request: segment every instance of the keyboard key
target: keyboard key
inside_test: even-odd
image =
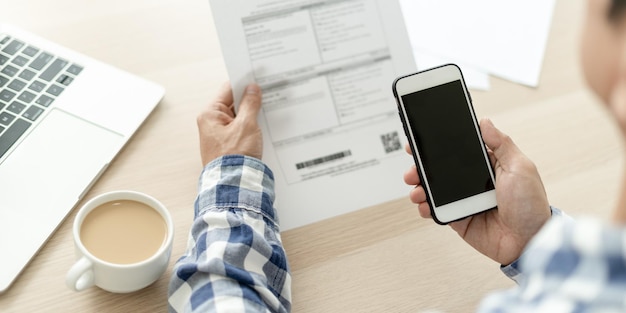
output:
[[[16,79],[14,79],[8,86],[8,88],[18,92],[22,90],[26,85],[26,83],[20,80]]]
[[[0,113],[0,124],[7,126],[15,119],[15,115],[13,115],[7,112],[4,112]]]
[[[67,86],[73,81],[73,78],[67,75],[64,74],[60,76],[59,77],[56,81],[59,83],[64,85]]]
[[[48,93],[55,96],[61,95],[60,94],[64,89],[64,88],[54,84],[50,86],[49,87],[46,91]]]
[[[44,90],[46,86],[46,84],[40,81],[34,81],[28,88],[36,92],[40,92]]]
[[[24,45],[24,43],[18,40],[14,40],[1,51],[10,55],[13,55],[21,49]]]
[[[0,88],[4,86],[5,85],[9,82],[9,79],[6,78],[2,76],[0,76]]]
[[[28,59],[20,55],[20,56],[15,57],[11,62],[12,63],[18,65],[19,67],[23,67],[24,66],[28,63]]]
[[[40,116],[43,111],[44,110],[35,105],[32,105],[21,115],[25,118],[30,119],[28,120],[34,121]]]
[[[26,121],[27,120],[19,119],[14,123],[0,135],[0,157],[2,157],[17,141],[26,131],[30,127],[31,123]]]
[[[4,65],[5,63],[9,61],[10,58],[3,55],[0,55],[0,65]]]
[[[17,74],[18,70],[18,69],[10,65],[8,65],[0,72],[10,77],[12,77]]]
[[[38,53],[39,51],[39,49],[31,46],[27,46],[23,51],[24,54],[29,56],[32,57]]]
[[[9,111],[17,115],[19,115],[26,107],[27,106],[16,101],[13,101],[9,106],[7,109]]]
[[[2,90],[0,93],[0,100],[5,101],[3,102],[9,103],[16,95],[17,94],[8,90]]]
[[[0,112],[5,106],[5,104],[1,102],[0,103]]]
[[[36,95],[28,91],[23,91],[18,98],[20,100],[25,103],[31,103],[36,96]]]
[[[34,102],[42,106],[47,107],[54,101],[54,98],[52,98],[46,95],[42,95]]]
[[[35,77],[36,73],[30,70],[26,69],[25,69],[20,73],[19,77],[27,81],[29,81],[33,79]]]
[[[67,72],[72,73],[70,74],[78,75],[83,69],[84,68],[80,66],[75,64],[73,64],[68,68]]]
[[[1,41],[0,39],[0,45],[3,45],[7,43],[11,38],[10,36],[8,36],[4,37]]]
[[[56,59],[39,77],[39,78],[49,82],[56,77],[56,76],[68,63],[68,62],[62,59]]]
[[[34,59],[29,66],[30,67],[36,70],[40,70],[44,68],[53,58],[53,56],[52,55],[45,52],[43,52],[37,56],[38,57]]]
[[[0,135],[5,129],[5,127],[0,126]]]

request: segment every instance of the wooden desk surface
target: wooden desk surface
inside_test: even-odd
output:
[[[201,167],[198,150],[195,118],[227,76],[207,0],[54,0],[0,1],[0,21],[13,23],[76,50],[162,84],[167,90],[164,100],[87,196],[92,197],[103,192],[120,189],[140,190],[159,198],[172,212],[176,231],[172,263],[183,253],[190,224],[197,179]],[[514,285],[500,273],[498,265],[472,250],[450,229],[419,218],[416,208],[404,198],[284,233],[283,238],[293,272],[294,312],[411,312],[434,309],[450,312],[470,312],[486,293]],[[584,0],[561,0],[557,3],[539,88],[532,89],[494,78],[490,92],[472,92],[478,116],[490,116],[495,124],[511,136],[539,168],[552,204],[574,214],[588,213],[606,217],[614,204],[620,179],[622,150],[616,129],[598,102],[585,88],[579,64],[579,32],[583,18]],[[96,288],[80,293],[71,292],[64,284],[65,274],[74,261],[71,225],[75,215],[73,211],[9,291],[0,296],[0,312],[165,312],[169,272],[153,285],[136,293],[122,295],[107,293]]]

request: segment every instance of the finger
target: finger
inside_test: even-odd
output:
[[[245,122],[256,122],[258,114],[260,110],[262,99],[262,95],[261,90],[259,86],[255,84],[251,84],[246,87],[244,95],[239,106],[237,117]]]
[[[197,121],[198,127],[202,129],[206,125],[214,124],[221,125],[227,125],[231,123],[233,119],[233,116],[224,112],[217,107],[221,106],[214,103],[211,107],[201,112],[197,117]]]
[[[214,100],[214,103],[219,103],[223,104],[227,106],[232,106],[234,99],[233,101],[233,96],[231,84],[229,82],[225,82],[220,88]]]
[[[212,111],[219,112],[228,116],[233,119],[235,116],[232,105],[228,105],[221,102],[215,101],[209,105],[208,111]]]
[[[230,83],[226,82],[219,88],[218,92],[213,101],[209,104],[208,111],[218,111],[223,113],[232,118],[234,118],[233,103],[233,99],[232,88]]]
[[[487,119],[481,119],[480,125],[483,139],[490,150],[492,150],[494,155],[498,162],[505,164],[509,164],[510,159],[521,153],[510,137],[503,133],[495,127],[491,120]]]
[[[493,152],[489,148],[487,151],[488,155],[491,164],[495,169],[496,163],[496,158]]]
[[[404,177],[404,182],[408,185],[419,185],[420,183],[419,174],[418,176],[417,170],[415,165],[413,165],[405,172]]]
[[[426,218],[428,219],[432,218],[432,217],[429,205],[427,202],[423,202],[418,204],[418,209],[419,213],[422,218]]]
[[[409,195],[410,201],[416,204],[426,202],[426,195],[425,191],[422,186],[416,186],[415,188],[410,191]]]
[[[407,142],[405,145],[405,151],[410,155],[412,155],[412,151],[410,146]]]

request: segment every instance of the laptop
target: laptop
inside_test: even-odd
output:
[[[156,84],[56,44],[15,26],[0,23],[0,256],[0,293],[6,291],[67,215],[77,204],[164,96],[164,88]]]

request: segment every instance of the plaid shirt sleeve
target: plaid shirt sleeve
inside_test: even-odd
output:
[[[286,255],[281,242],[277,217],[273,206],[274,198],[274,181],[272,171],[260,161],[253,158],[232,155],[219,158],[207,165],[200,176],[198,197],[195,204],[195,217],[189,239],[187,251],[177,262],[174,268],[170,282],[168,303],[170,312],[289,312],[291,307],[291,280]]]
[[[622,226],[609,225],[593,219],[579,219],[575,222],[562,218],[552,218],[531,242],[519,261],[520,270],[523,274],[518,280],[518,287],[491,295],[484,300],[478,312],[626,312],[626,229]]]
[[[519,267],[520,264],[519,259],[510,264],[505,266],[501,266],[501,271],[508,277],[517,283],[522,279],[523,275]],[[564,222],[568,223],[572,223],[575,221],[571,217],[559,209],[551,206],[550,208],[551,210],[552,218],[561,218]]]

